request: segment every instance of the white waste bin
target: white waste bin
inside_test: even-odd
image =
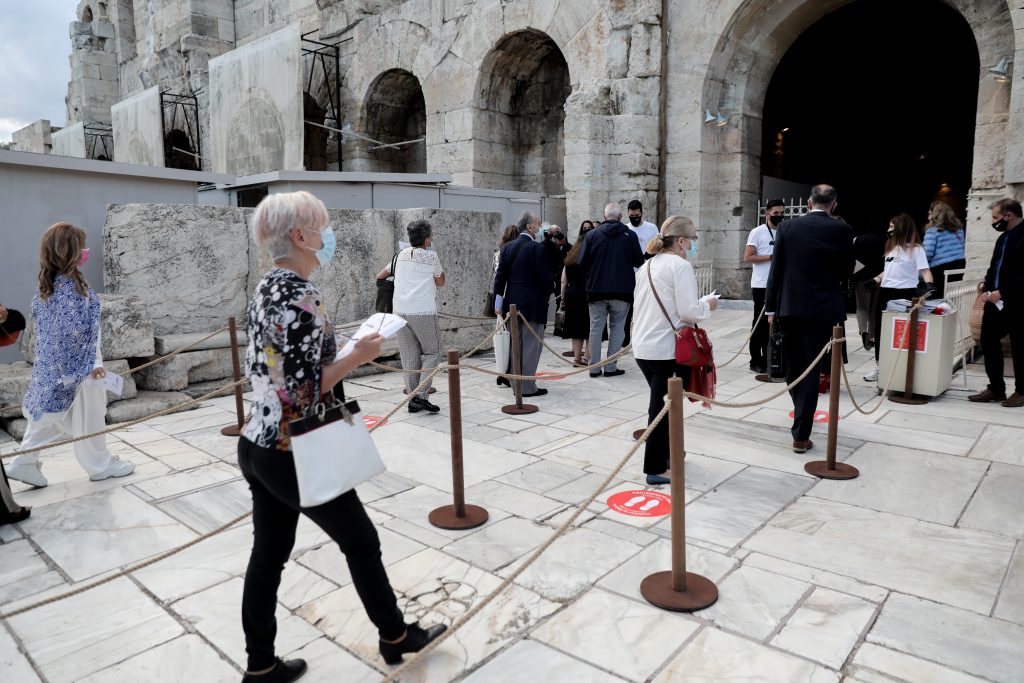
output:
[[[935,397],[943,393],[951,385],[954,354],[954,342],[958,312],[943,316],[919,314],[917,323],[918,331],[913,383],[913,394]],[[910,335],[908,327],[909,313],[884,311],[881,326],[878,387],[884,389],[895,364],[896,368],[889,389],[901,392],[905,390],[907,351],[897,351],[902,339],[904,348],[909,347]]]

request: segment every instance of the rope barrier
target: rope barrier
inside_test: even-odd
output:
[[[881,393],[876,396],[879,400],[875,406],[869,410],[865,410],[855,399],[853,393],[853,388],[849,378],[845,363],[842,367],[843,376],[847,389],[850,400],[856,411],[864,415],[871,415],[879,409],[884,403],[884,398],[888,393],[895,376],[898,363],[899,355],[903,353],[910,327],[909,321],[900,339],[897,350],[897,360],[893,364],[889,377],[884,388]],[[908,313],[921,309],[922,305],[919,303],[913,305]]]
[[[716,366],[719,368],[723,368],[727,366],[737,359],[745,350],[757,327],[764,315],[766,310],[766,305],[764,305],[745,339],[741,344],[739,348],[731,358],[725,362]]]

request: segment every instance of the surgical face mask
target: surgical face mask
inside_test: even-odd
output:
[[[79,263],[79,267],[84,266],[89,259],[90,253],[90,249],[86,246],[82,251]]]
[[[637,216],[629,215],[629,221],[632,226],[637,227],[643,222],[642,216]]]
[[[685,238],[689,241],[689,246],[685,253],[687,259],[693,259],[697,254],[697,238]]]
[[[332,227],[328,226],[319,232],[323,243],[322,248],[314,250],[310,247],[305,248],[313,250],[320,265],[323,266],[330,262],[336,250],[336,238]]]
[[[783,215],[768,215],[768,221],[772,227],[776,227],[783,221],[784,217]]]
[[[1008,226],[1008,222],[1005,218],[1001,218],[1001,219],[993,223],[992,224],[992,228],[999,232],[1004,232]]]

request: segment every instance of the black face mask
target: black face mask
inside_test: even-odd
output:
[[[777,227],[784,220],[784,216],[780,215],[769,215],[768,220],[769,224],[773,227]]]
[[[642,223],[642,216],[629,216],[629,221],[632,226],[637,227]]]
[[[1003,232],[1007,229],[1008,225],[1008,221],[1005,219],[1001,219],[993,223],[992,224],[992,228],[999,232]]]

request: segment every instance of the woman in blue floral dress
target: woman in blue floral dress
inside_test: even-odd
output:
[[[28,450],[68,437],[77,437],[105,429],[106,393],[99,381],[106,375],[102,363],[100,332],[100,301],[78,269],[89,258],[85,232],[76,226],[61,222],[53,225],[44,233],[40,249],[39,288],[32,302],[32,316],[35,328],[35,355],[30,385],[21,405],[28,424],[20,450]],[[104,435],[74,443],[74,454],[92,481],[125,476],[133,473],[134,465],[115,456],[107,448]],[[40,451],[17,456],[7,468],[8,477],[39,488],[48,485],[39,461]]]

